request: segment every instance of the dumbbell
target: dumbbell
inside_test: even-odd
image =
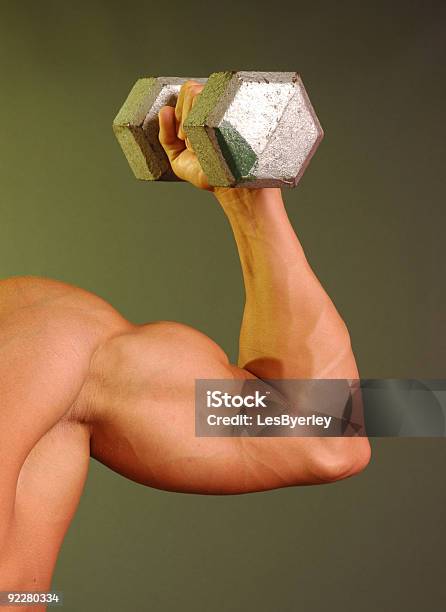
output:
[[[159,126],[158,113],[161,107],[166,105],[175,106],[180,87],[188,80],[194,80],[205,85],[184,123],[184,130],[210,185],[215,186],[250,188],[296,186],[323,137],[323,131],[299,75],[294,72],[265,72],[228,71],[213,73],[208,79],[196,78],[161,77],[141,78],[134,85],[113,123],[114,131],[136,179],[170,181],[179,180],[171,169],[168,159],[158,139]]]

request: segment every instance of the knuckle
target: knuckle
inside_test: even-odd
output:
[[[186,97],[194,96],[202,90],[204,86],[196,81],[192,80],[189,80],[184,83],[182,87],[183,91],[183,95]]]

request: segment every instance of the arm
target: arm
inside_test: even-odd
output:
[[[287,217],[279,190],[214,189],[214,193],[228,217],[238,246],[246,289],[246,305],[241,332],[239,367],[231,365],[222,351],[208,338],[190,328],[170,323],[151,324],[111,343],[98,353],[94,367],[96,383],[92,387],[93,397],[101,396],[97,389],[102,386],[102,401],[92,413],[94,419],[92,448],[94,456],[117,471],[141,483],[171,490],[210,493],[230,493],[254,491],[290,485],[330,482],[359,472],[369,462],[369,442],[362,438],[196,438],[194,431],[194,381],[198,378],[224,379],[273,378],[357,378],[357,371],[346,328],[329,298],[312,272]],[[165,107],[160,111],[160,140],[177,175],[198,187],[212,191],[192,151],[185,143],[181,125],[202,86],[189,82],[182,88],[176,109]],[[140,392],[131,392],[131,379]]]
[[[164,107],[160,113],[160,140],[177,175],[196,186],[213,192],[226,214],[234,234],[240,258],[245,285],[246,301],[240,340],[239,365],[260,378],[357,378],[358,374],[347,330],[335,307],[310,268],[298,239],[289,221],[279,189],[241,189],[213,188],[209,185],[193,151],[185,138],[183,123],[204,86],[189,80],[181,89],[176,108]]]
[[[261,378],[357,378],[358,374],[346,327],[330,299],[311,270],[299,241],[289,221],[279,189],[248,190],[240,189],[218,189],[216,195],[226,214],[233,230],[241,261],[246,293],[246,302],[240,338],[239,365]]]

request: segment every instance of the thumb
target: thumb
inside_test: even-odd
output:
[[[159,140],[171,163],[172,164],[181,152],[186,148],[184,141],[178,138],[177,134],[175,116],[175,108],[168,106],[163,106],[159,112]]]

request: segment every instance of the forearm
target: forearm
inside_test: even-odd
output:
[[[215,194],[226,214],[233,230],[240,257],[246,292],[246,300],[240,339],[239,365],[263,378],[354,378],[358,376],[346,328],[330,299],[311,270],[299,241],[289,221],[279,189],[250,190],[246,189],[217,189]]]

